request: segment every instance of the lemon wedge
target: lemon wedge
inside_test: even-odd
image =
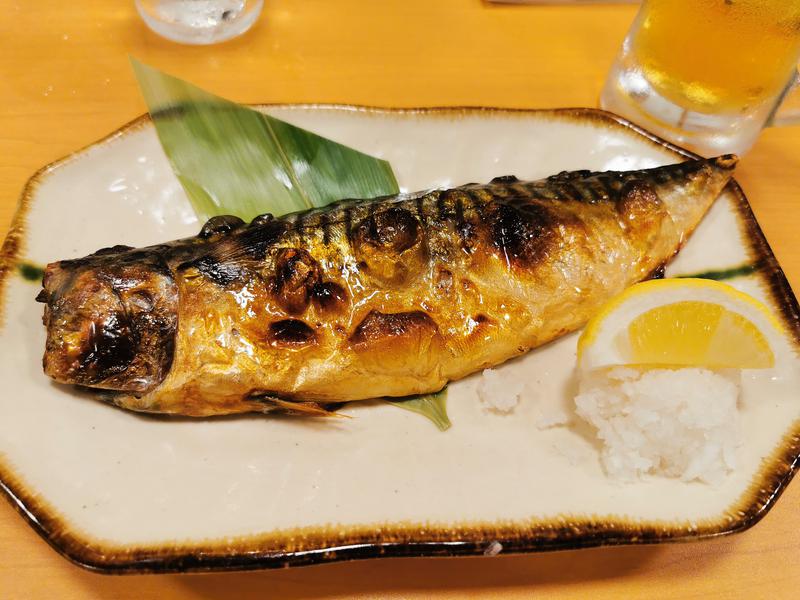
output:
[[[605,305],[588,323],[578,340],[578,365],[585,369],[616,365],[663,365],[685,367],[757,369],[775,367],[776,353],[784,341],[783,328],[767,306],[754,298],[726,284],[706,279],[664,279],[649,281],[634,285]]]

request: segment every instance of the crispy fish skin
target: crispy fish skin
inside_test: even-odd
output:
[[[731,177],[737,158],[730,155],[639,171],[594,173],[586,171],[566,172],[533,183],[506,176],[485,184],[363,201],[349,201],[276,219],[267,214],[246,225],[236,217],[214,217],[196,237],[142,249],[115,246],[81,259],[56,262],[47,267],[39,300],[45,303],[44,323],[48,330],[43,370],[56,381],[115,391],[113,402],[131,410],[197,416],[277,410],[316,414],[324,403],[432,392],[472,372],[498,364],[582,326],[600,305],[632,284],[651,276],[677,252]]]

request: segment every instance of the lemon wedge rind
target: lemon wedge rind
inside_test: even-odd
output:
[[[585,327],[578,341],[578,364],[580,369],[592,369],[616,365],[650,364],[720,368],[766,368],[774,365],[776,356],[785,345],[785,329],[766,304],[729,285],[708,279],[677,278],[652,280],[634,285],[604,305]],[[709,350],[693,348],[703,344],[704,327],[713,333],[715,319],[724,319],[723,330],[717,339],[707,339]],[[658,329],[658,316],[665,320],[682,318],[686,322],[672,328],[678,333],[670,333],[669,324],[648,337],[648,327]],[[664,347],[652,348],[656,343]]]

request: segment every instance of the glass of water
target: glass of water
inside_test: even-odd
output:
[[[263,0],[134,0],[137,10],[148,27],[161,36],[176,42],[199,45],[216,43],[236,37],[249,29],[258,17],[263,7]]]
[[[791,93],[797,79],[797,64],[800,57],[800,0],[644,0],[607,80],[600,99],[601,106],[626,118],[667,139],[705,155],[747,152],[765,125],[800,122],[800,110],[779,109],[783,101]]]

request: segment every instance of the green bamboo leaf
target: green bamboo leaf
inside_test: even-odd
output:
[[[399,193],[397,181],[388,162],[370,156],[270,116],[213,95],[195,86],[131,59],[134,70],[163,148],[196,213],[201,218],[230,213],[246,220],[268,212],[276,216],[320,206],[342,199],[374,197]],[[436,393],[390,402],[397,406],[426,416],[442,431],[451,426],[446,411],[446,390]]]
[[[400,192],[389,162],[370,156],[270,116],[213,95],[199,88],[132,59],[132,64],[164,150],[195,211],[202,218],[223,214],[234,214],[246,220],[267,212],[278,215],[325,205],[333,201],[349,198],[368,198]]]
[[[390,404],[422,415],[429,419],[438,427],[440,431],[445,431],[451,427],[451,423],[447,414],[446,406],[447,394],[447,387],[438,392],[431,394],[427,394],[396,400],[388,400]]]

